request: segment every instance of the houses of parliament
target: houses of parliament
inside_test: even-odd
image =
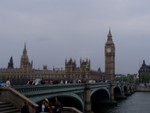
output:
[[[13,58],[12,55],[8,63],[8,67],[6,68],[0,68],[0,81],[4,82],[5,80],[9,78],[13,85],[22,84],[26,84],[28,80],[33,80],[37,78],[41,78],[45,80],[51,81],[58,80],[58,81],[63,80],[63,81],[68,80],[82,80],[84,81],[89,80],[93,80],[97,81],[102,80],[100,81],[109,80],[113,81],[115,74],[115,45],[114,45],[110,29],[109,32],[107,36],[107,40],[104,48],[105,50],[105,72],[102,72],[100,68],[96,70],[91,70],[91,60],[89,59],[80,59],[80,65],[81,66],[77,67],[76,60],[72,59],[73,58],[67,59],[65,61],[65,66],[64,70],[59,70],[53,69],[51,70],[47,69],[47,65],[43,66],[43,69],[39,70],[40,69],[33,69],[33,64],[32,60],[30,63],[29,58],[27,52],[26,43],[24,46],[22,55],[20,61],[20,67],[18,68],[14,68]]]

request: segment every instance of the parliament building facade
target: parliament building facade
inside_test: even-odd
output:
[[[65,62],[65,66],[64,70],[62,69],[53,69],[51,70],[47,69],[47,66],[43,66],[43,69],[33,69],[33,64],[32,60],[30,63],[29,58],[27,53],[26,44],[24,46],[23,52],[20,61],[20,67],[18,68],[14,68],[13,57],[11,57],[8,63],[8,67],[6,68],[1,68],[0,71],[0,81],[4,82],[5,81],[9,78],[13,85],[22,84],[26,84],[28,80],[33,80],[37,78],[41,78],[48,81],[56,81],[54,80],[60,81],[64,81],[69,80],[67,81],[80,80],[84,81],[90,80],[101,81],[108,80],[112,80],[114,75],[115,65],[115,49],[114,44],[112,40],[112,36],[110,30],[107,37],[107,41],[105,45],[105,72],[102,72],[100,68],[96,70],[91,70],[91,63],[90,59],[80,59],[80,65],[78,68],[75,60],[71,58],[67,60],[66,58]]]

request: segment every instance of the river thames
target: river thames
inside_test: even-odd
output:
[[[133,94],[126,99],[122,100],[118,102],[117,106],[106,108],[100,111],[94,112],[97,113],[150,113],[150,92],[137,92]],[[99,108],[101,108],[100,106]]]

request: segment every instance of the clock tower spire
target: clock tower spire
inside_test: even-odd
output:
[[[115,73],[115,47],[112,37],[111,31],[109,28],[109,32],[107,36],[107,40],[105,44],[105,80],[108,80],[113,82],[114,81]]]

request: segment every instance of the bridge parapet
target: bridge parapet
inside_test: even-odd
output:
[[[53,91],[57,90],[58,91],[62,91],[63,88],[63,90],[66,89],[66,91],[69,90],[80,89],[84,89],[84,84],[58,84],[56,85],[27,85],[13,86],[13,88],[20,92],[24,94],[28,92],[32,92],[43,91],[49,90]]]
[[[29,99],[12,88],[8,87],[4,87],[6,88],[0,88],[0,99],[5,102],[5,101],[8,102],[6,101],[13,103],[13,105],[19,109],[21,109],[24,104],[24,102],[27,102],[29,107],[30,112],[32,113],[36,113],[38,108],[38,105],[37,104],[33,102]]]
[[[83,94],[84,90],[84,84],[58,84],[56,85],[46,85],[30,86],[14,86],[12,87],[16,89],[16,90],[20,92],[27,97],[33,101],[37,103],[41,101],[45,98],[53,98],[57,96],[61,97],[63,96],[68,97],[75,98],[81,103],[82,107],[84,106],[83,99],[82,100],[82,95],[77,95],[79,94]]]

